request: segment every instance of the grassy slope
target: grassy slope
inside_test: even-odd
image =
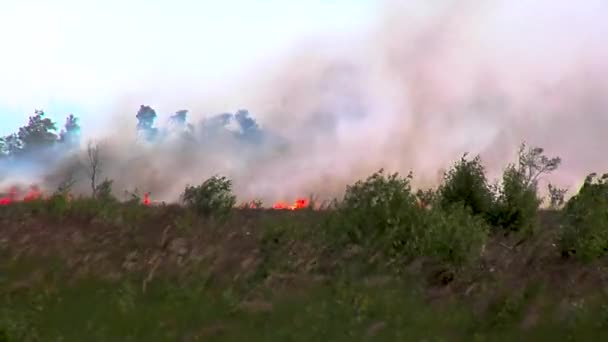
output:
[[[605,261],[584,265],[571,260],[563,260],[553,245],[556,222],[553,213],[543,213],[542,229],[533,239],[518,245],[516,239],[493,236],[479,265],[446,276],[446,270],[424,259],[414,260],[400,271],[399,276],[355,249],[329,250],[318,236],[323,213],[305,211],[297,212],[239,211],[226,223],[202,221],[175,207],[151,208],[127,207],[109,212],[84,210],[60,216],[39,213],[31,206],[0,209],[0,326],[12,341],[293,341],[512,340],[516,338],[527,340],[589,340],[608,333],[608,302],[603,294]]]

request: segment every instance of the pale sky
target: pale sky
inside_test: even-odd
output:
[[[248,68],[279,54],[298,39],[330,33],[354,32],[374,18],[375,0],[87,0],[0,0],[0,120],[0,136],[12,132],[25,123],[35,109],[43,109],[61,125],[66,115],[72,112],[81,118],[83,127],[94,124],[116,97],[137,89],[153,87],[159,83],[168,88],[173,84],[221,84],[222,80],[244,73]]]

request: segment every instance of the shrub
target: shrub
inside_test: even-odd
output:
[[[557,210],[561,209],[564,204],[564,197],[568,190],[569,189],[565,189],[559,188],[550,183],[549,183],[547,187],[548,189],[550,202],[549,203],[549,208],[553,210]]]
[[[337,203],[337,210],[331,219],[331,231],[337,234],[338,242],[342,244],[354,244],[366,248],[371,254],[381,250],[385,256],[398,263],[419,256],[428,256],[442,262],[458,265],[472,261],[479,253],[487,235],[488,228],[482,218],[471,215],[471,209],[461,204],[453,204],[444,208],[440,206],[427,210],[417,204],[418,197],[412,193],[410,185],[411,173],[406,177],[401,177],[397,174],[386,175],[381,170],[364,180],[347,187],[344,199]]]
[[[432,207],[436,204],[438,199],[438,195],[436,191],[433,189],[428,189],[424,190],[420,189],[416,192],[416,197],[418,202],[420,206],[425,208]]]
[[[491,224],[508,230],[531,234],[536,229],[538,218],[538,210],[542,202],[538,195],[538,181],[541,176],[557,169],[561,162],[559,157],[548,158],[544,154],[544,150],[539,147],[528,148],[525,143],[521,143],[518,155],[518,164],[509,164],[503,173],[501,187],[495,191],[496,198],[492,210],[487,216]]]
[[[223,176],[213,176],[207,180],[202,184],[198,186],[187,186],[181,197],[186,206],[192,209],[197,213],[203,216],[207,216],[224,217],[230,213],[236,202],[236,197],[232,193],[232,181]]]
[[[96,186],[95,197],[97,200],[102,201],[109,202],[113,202],[117,199],[112,195],[112,190],[113,180],[105,179],[103,182]]]
[[[537,195],[536,187],[527,184],[524,174],[522,173],[511,164],[503,173],[502,181],[502,185],[498,192],[496,200],[492,209],[488,216],[489,221],[492,225],[512,231],[516,231],[528,234],[533,232],[536,226],[538,217],[538,211],[541,201]]]
[[[485,174],[485,170],[478,155],[472,160],[466,160],[467,153],[444,175],[444,180],[438,189],[439,203],[442,208],[448,208],[457,203],[469,208],[474,215],[484,215],[489,211],[492,206],[493,196],[487,181]]]
[[[464,265],[472,262],[479,258],[485,244],[489,231],[489,227],[485,221],[481,216],[472,215],[470,208],[459,205],[454,205],[448,208],[433,208],[424,217],[424,224],[415,231],[417,237],[420,244],[418,254],[428,256],[445,263],[455,265]]]
[[[587,261],[608,254],[608,173],[598,179],[595,174],[591,174],[585,178],[584,184],[577,195],[573,196],[566,204],[563,211],[564,220],[565,222],[560,231],[559,244],[564,255],[575,255],[579,258]]]
[[[352,185],[347,186],[343,200],[335,204],[337,208],[337,213],[339,234],[346,238],[348,242],[359,244],[372,243],[392,229],[396,229],[412,220],[412,215],[416,207],[416,199],[411,190],[410,182],[412,175],[410,174],[406,177],[400,177],[398,173],[386,175],[382,169],[362,181],[359,181]]]
[[[58,193],[54,193],[46,202],[47,212],[53,217],[57,219],[62,219],[65,215],[69,208],[69,203],[66,195]]]

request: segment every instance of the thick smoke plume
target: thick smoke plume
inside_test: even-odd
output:
[[[375,25],[358,37],[334,37],[330,34],[298,43],[289,54],[243,78],[239,84],[214,96],[189,92],[171,94],[142,90],[140,96],[130,96],[117,104],[119,123],[114,119],[101,145],[104,176],[115,180],[115,189],[138,189],[152,192],[152,198],[175,200],[186,184],[197,184],[217,173],[232,177],[239,199],[288,200],[313,193],[321,197],[339,196],[346,185],[381,168],[404,173],[413,170],[417,186],[435,186],[446,168],[465,152],[481,155],[491,177],[496,177],[507,163],[513,161],[521,141],[545,148],[548,154],[561,156],[564,162],[550,181],[574,189],[587,173],[608,171],[608,160],[603,149],[608,140],[608,47],[603,40],[608,34],[608,4],[603,0],[579,2],[562,0],[516,1],[446,1],[386,1],[377,14]],[[139,105],[153,101],[167,113],[158,112],[154,126],[173,134],[148,131],[141,140],[135,117]],[[252,117],[233,112],[243,106],[249,110]],[[138,127],[152,130],[150,120]],[[78,182],[81,191],[86,191],[86,181]],[[65,162],[55,174],[70,168]],[[231,112],[221,117],[214,114],[224,111]]]

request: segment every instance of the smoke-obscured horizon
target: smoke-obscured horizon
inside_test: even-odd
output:
[[[198,184],[216,173],[232,177],[236,195],[243,201],[261,197],[265,201],[288,200],[313,193],[323,198],[340,196],[345,186],[382,168],[403,173],[413,171],[417,186],[436,186],[443,171],[464,153],[480,154],[491,178],[496,178],[508,162],[513,162],[517,148],[522,141],[545,148],[547,154],[561,156],[564,163],[549,179],[558,186],[576,188],[588,173],[608,171],[608,159],[603,149],[608,139],[608,47],[602,40],[608,33],[608,3],[593,0],[578,2],[562,0],[473,2],[474,1],[385,2],[372,29],[357,37],[314,37],[305,42],[296,42],[288,55],[268,57],[270,62],[244,77],[230,88],[202,95],[194,89],[144,89],[118,100],[99,139],[103,158],[103,177],[113,179],[116,192],[135,188],[152,193],[152,198],[175,201],[186,184]],[[137,143],[137,108],[149,104],[159,113],[154,126],[164,133],[180,131],[168,118],[181,108],[190,110],[183,128],[189,135],[164,134],[145,144]],[[260,127],[245,133],[233,115],[228,122],[210,121],[212,115],[247,108]],[[49,170],[48,187],[71,165],[63,161],[57,170]],[[82,174],[75,188],[83,192],[88,191],[86,175]]]

